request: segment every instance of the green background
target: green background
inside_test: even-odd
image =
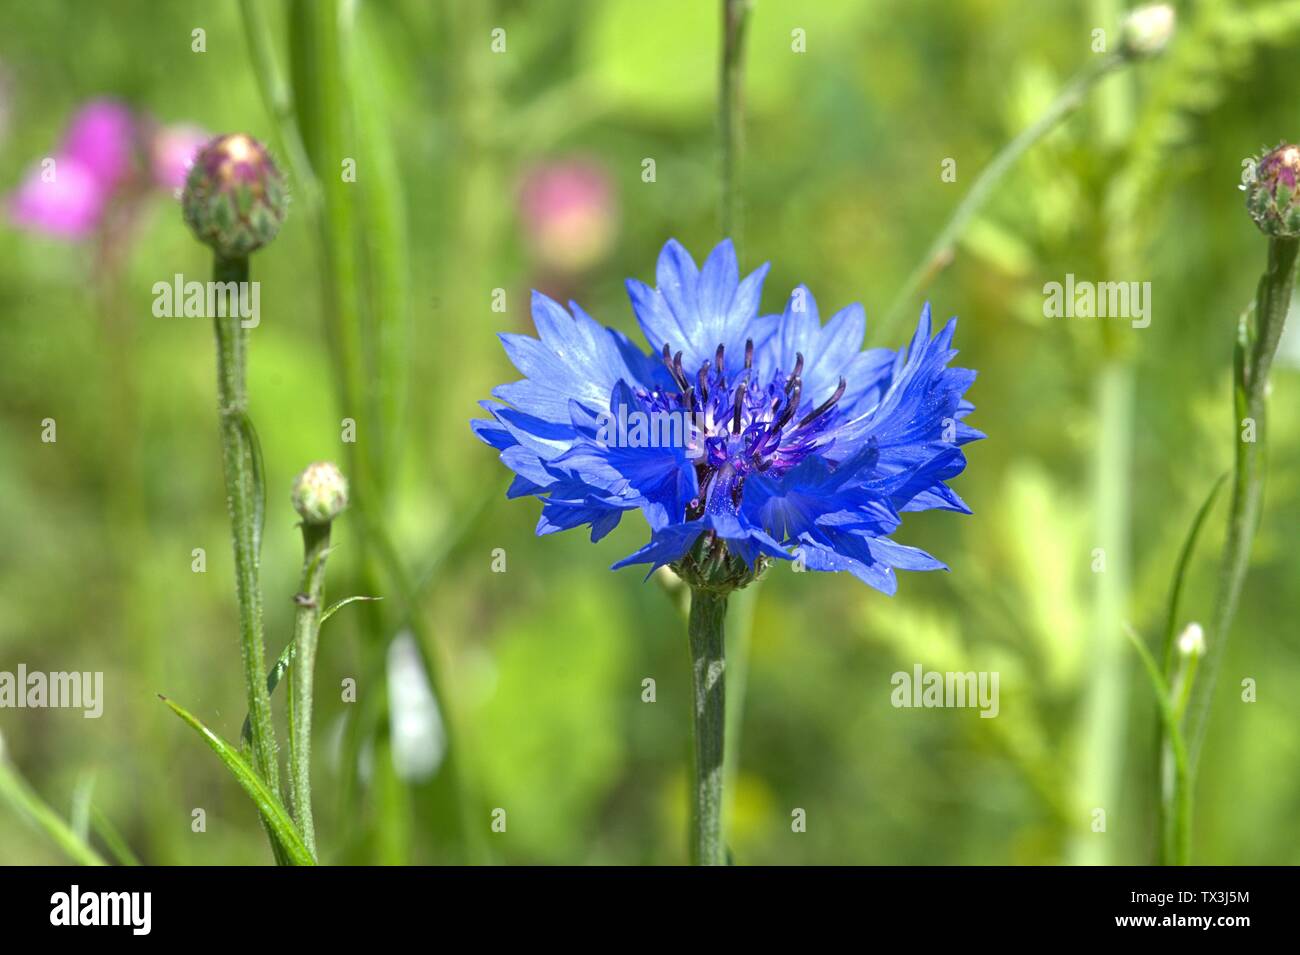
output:
[[[1174,560],[1194,511],[1231,458],[1230,360],[1235,319],[1252,295],[1266,251],[1237,190],[1244,158],[1300,131],[1295,80],[1300,4],[1208,0],[1179,4],[1179,33],[1166,55],[1107,80],[1076,116],[1018,163],[925,294],[940,318],[958,314],[959,364],[978,369],[972,423],[988,434],[954,484],[975,514],[909,514],[897,539],[935,553],[952,573],[904,574],[892,599],[845,576],[774,572],[732,607],[731,662],[749,662],[727,834],[738,863],[1148,863],[1155,849],[1152,695],[1122,637],[1095,627],[1098,498],[1117,494],[1130,510],[1129,544],[1110,547],[1107,574],[1128,571],[1123,615],[1152,642],[1160,634]],[[658,584],[607,566],[645,542],[639,518],[593,546],[582,532],[535,538],[536,501],[504,501],[505,470],[467,426],[493,385],[515,378],[495,334],[531,330],[527,290],[538,285],[577,300],[599,321],[636,334],[623,278],[651,280],[658,248],[676,236],[700,259],[719,238],[716,106],[719,12],[705,1],[362,2],[358,30],[374,56],[370,88],[361,101],[396,156],[409,281],[409,345],[372,378],[406,383],[387,524],[414,575],[449,548],[419,598],[426,647],[440,662],[471,795],[469,841],[448,832],[440,780],[407,785],[393,772],[387,733],[364,734],[356,751],[335,745],[359,712],[336,688],[353,677],[360,701],[382,699],[386,634],[370,611],[349,607],[325,626],[317,668],[316,803],[322,862],[677,863],[684,861],[690,668],[680,613]],[[206,277],[208,256],[186,231],[173,198],[150,200],[105,294],[95,246],[0,230],[0,670],[103,670],[107,700],[98,721],[71,710],[0,710],[6,756],[61,813],[86,789],[145,862],[264,863],[271,857],[251,806],[211,753],[154,696],[166,692],[231,739],[245,711],[214,405],[213,345],[207,322],[151,315],[153,282]],[[1092,56],[1095,28],[1117,40],[1110,5],[1022,0],[756,2],[747,39],[742,270],[772,261],[762,309],[776,312],[795,283],[808,283],[825,315],[854,300],[867,308],[869,346],[902,346],[920,297],[888,331],[877,320],[975,176]],[[1194,859],[1208,864],[1300,862],[1300,566],[1294,544],[1300,517],[1300,349],[1294,323],[1274,375],[1268,483],[1262,527],[1218,689],[1196,805]],[[67,2],[7,5],[0,17],[4,110],[0,187],[9,191],[56,143],[81,102],[109,94],[162,121],[249,132],[283,149],[260,96],[235,2]],[[306,462],[343,457],[312,228],[296,204],[279,239],[253,258],[263,317],[251,340],[250,405],[265,450],[269,500],[262,566],[271,652],[289,637],[300,553],[287,489]],[[535,163],[577,156],[603,164],[613,184],[619,219],[610,247],[577,276],[544,275],[521,232],[516,199],[522,174]],[[891,674],[915,666],[1000,673],[1000,715],[891,707]],[[1151,282],[1152,325],[1043,317],[1043,284],[1077,279]],[[1098,726],[1086,703],[1108,644],[1122,654],[1106,736],[1121,783],[1096,834],[1083,747]],[[1099,487],[1097,384],[1107,362],[1131,378],[1132,466]],[[1219,505],[1194,564],[1183,619],[1208,619],[1224,519]],[[60,861],[44,837],[0,806],[0,863]],[[327,586],[334,597],[361,590],[356,522],[341,522]],[[286,61],[283,6],[266,3],[279,56]],[[57,419],[58,443],[40,442],[45,417]],[[491,809],[507,810],[507,832],[490,831]],[[507,52],[491,53],[492,28],[506,29]],[[191,572],[193,548],[207,550],[207,573]],[[191,832],[193,808],[206,809],[207,832]],[[194,28],[206,29],[206,53],[190,51]],[[1257,681],[1257,702],[1241,701],[1243,678]],[[957,182],[940,179],[943,159],[956,159]],[[793,810],[806,810],[807,832],[791,832]],[[806,53],[791,51],[793,29],[806,30]],[[643,679],[656,680],[656,703],[642,702]],[[642,159],[655,158],[656,182],[642,181]],[[492,311],[493,289],[506,290],[507,311]]]

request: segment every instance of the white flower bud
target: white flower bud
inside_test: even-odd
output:
[[[1121,32],[1121,52],[1128,57],[1139,58],[1157,55],[1166,47],[1174,32],[1177,17],[1171,4],[1160,3],[1139,7],[1130,12],[1123,22]]]
[[[1203,629],[1199,623],[1191,622],[1177,638],[1177,646],[1180,654],[1184,656],[1202,656],[1205,651],[1205,638]]]
[[[293,506],[307,524],[325,524],[331,522],[348,504],[348,482],[338,468],[331,462],[318,462],[310,465],[296,478],[292,493]]]

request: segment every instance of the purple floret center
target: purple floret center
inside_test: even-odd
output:
[[[708,513],[737,513],[747,476],[758,473],[776,477],[790,470],[816,449],[826,448],[825,432],[847,387],[843,377],[831,397],[804,415],[797,416],[802,396],[804,357],[798,353],[791,372],[778,369],[766,385],[758,386],[753,365],[754,347],[752,340],[746,342],[744,367],[732,380],[727,377],[724,345],[718,345],[713,362],[705,362],[693,375],[682,367],[682,353],[665,344],[661,355],[676,388],[638,389],[637,396],[651,412],[688,413],[700,432],[698,439],[687,448],[695,468],[699,493],[687,506],[686,519],[696,519]]]

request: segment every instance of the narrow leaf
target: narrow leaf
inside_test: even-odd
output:
[[[1172,674],[1175,635],[1178,624],[1178,611],[1185,580],[1200,533],[1220,490],[1229,475],[1225,471],[1214,483],[1192,522],[1178,558],[1169,599],[1163,647],[1163,672],[1167,680]]]
[[[141,862],[120,832],[103,811],[97,806],[92,803],[91,808],[91,822],[93,830],[99,836],[114,858],[120,864],[126,866],[140,866]]]
[[[0,802],[10,805],[19,815],[46,834],[67,856],[80,865],[103,866],[107,864],[99,854],[83,839],[36,793],[19,773],[4,757],[0,751]]]
[[[296,643],[290,639],[269,671],[267,678],[267,687],[268,695],[272,694],[288,670],[295,656]],[[355,601],[378,601],[384,598],[355,595],[335,602],[322,613],[320,624],[345,605]],[[241,740],[246,743],[251,742],[251,719],[246,715],[241,732]]]
[[[1124,632],[1137,651],[1150,680],[1160,711],[1162,719],[1171,738],[1177,745],[1181,745],[1181,734],[1173,707],[1169,687],[1161,673],[1154,657],[1141,638],[1130,625],[1124,623]]]
[[[324,610],[319,621],[322,625],[327,620],[337,611],[343,607],[353,602],[360,601],[378,601],[384,598],[358,595],[354,595],[337,601]]]
[[[185,722],[199,733],[232,773],[240,785],[251,798],[268,827],[280,842],[291,862],[297,865],[314,865],[315,861],[294,825],[288,812],[259,776],[235,748],[208,728],[187,710],[160,694],[160,699]]]

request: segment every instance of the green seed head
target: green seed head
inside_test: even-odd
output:
[[[225,258],[244,257],[275,239],[286,214],[288,201],[285,180],[264,146],[250,135],[237,133],[219,136],[208,143],[195,157],[182,194],[182,207],[185,220],[198,238]]]
[[[1248,211],[1259,228],[1267,235],[1280,238],[1300,238],[1300,205],[1297,184],[1300,179],[1300,147],[1289,144],[1281,144],[1254,162],[1243,187],[1246,191]]]
[[[348,502],[348,482],[338,468],[331,462],[318,462],[310,465],[296,478],[292,493],[292,502],[295,509],[307,524],[328,524],[344,510]]]
[[[1121,29],[1120,51],[1126,58],[1137,59],[1154,56],[1162,52],[1174,33],[1176,18],[1174,8],[1165,2],[1135,8],[1125,17]]]

